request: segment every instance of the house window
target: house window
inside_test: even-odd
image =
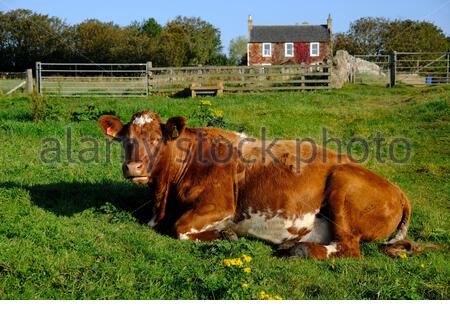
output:
[[[320,55],[319,50],[319,43],[317,42],[314,42],[310,43],[310,56],[318,56]]]
[[[294,48],[293,43],[285,43],[285,57],[294,57]]]
[[[262,50],[262,56],[265,57],[271,57],[271,43],[263,43]]]

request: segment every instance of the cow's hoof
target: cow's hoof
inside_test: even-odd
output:
[[[277,249],[280,251],[285,251],[290,249],[298,243],[299,242],[293,241],[288,241],[281,243],[278,247]]]
[[[291,258],[292,257],[308,258],[309,256],[309,252],[307,246],[301,243],[299,243],[290,248],[289,250]]]
[[[295,257],[304,258],[308,258],[309,256],[308,247],[301,243],[297,243],[293,244],[291,243],[287,245],[283,244],[278,247],[278,250],[276,255],[279,257],[286,258],[297,258]]]
[[[231,241],[237,241],[238,239],[238,237],[236,233],[230,229],[226,229],[221,231],[220,232],[221,239]]]

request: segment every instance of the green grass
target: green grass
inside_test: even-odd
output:
[[[401,186],[409,196],[413,207],[413,216],[409,236],[418,242],[432,242],[442,245],[443,249],[401,259],[390,258],[379,252],[377,243],[363,244],[363,259],[340,259],[325,261],[275,258],[273,247],[257,240],[241,239],[237,242],[217,241],[210,243],[200,243],[179,241],[157,233],[135,220],[149,208],[139,208],[148,198],[146,187],[132,185],[121,177],[119,144],[113,145],[111,161],[105,162],[105,141],[95,120],[71,121],[71,113],[92,106],[101,111],[113,110],[122,118],[129,119],[132,113],[143,108],[154,109],[165,119],[174,115],[190,115],[200,100],[159,97],[116,99],[101,98],[50,99],[47,120],[36,123],[32,121],[31,99],[21,96],[0,98],[0,274],[0,299],[256,299],[260,290],[289,299],[449,299],[450,265],[449,261],[450,161],[450,88],[421,88],[399,87],[392,89],[368,86],[349,86],[343,89],[326,92],[229,95],[210,99],[214,108],[222,109],[227,127],[234,130],[243,129],[248,135],[259,136],[261,127],[265,125],[269,136],[283,138],[310,137],[321,143],[322,126],[328,128],[329,134],[347,141],[355,135],[372,139],[376,132],[382,133],[388,142],[398,136],[407,138],[412,146],[412,159],[405,164],[377,163],[372,152],[366,166]],[[93,136],[100,146],[100,162],[94,163],[68,162],[65,135],[70,126],[73,138],[71,156],[76,159],[80,149],[91,145],[79,140],[83,136]],[[63,153],[60,163],[42,164],[39,155],[45,137],[55,137],[61,141]],[[251,273],[243,273],[241,268],[224,266],[223,259],[238,257],[243,254],[252,255]],[[194,127],[202,124],[191,117],[189,124]],[[384,145],[381,155],[386,156],[388,148]],[[248,283],[249,289],[241,288],[244,282]]]

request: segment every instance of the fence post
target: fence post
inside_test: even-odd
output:
[[[37,92],[40,94],[42,94],[41,89],[41,62],[36,62],[36,80]]]
[[[146,62],[146,85],[147,95],[149,94],[150,86],[150,81],[151,73],[152,63],[153,62],[150,61]]]
[[[26,72],[27,89],[27,93],[30,94],[34,93],[33,92],[33,74],[32,69],[27,69]]]
[[[389,86],[394,88],[396,79],[395,80],[396,74],[396,55],[397,55],[395,50],[393,53],[389,54],[389,63],[390,77],[390,81]]]
[[[450,81],[449,76],[450,78],[450,52],[448,53],[447,54],[447,68],[446,81],[447,85]]]

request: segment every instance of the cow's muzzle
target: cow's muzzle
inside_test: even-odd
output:
[[[133,183],[138,184],[146,184],[149,182],[149,178],[150,177],[146,176],[145,167],[142,161],[138,161],[134,162],[130,161],[125,162],[122,167],[123,170],[123,174],[125,178],[132,180]]]

